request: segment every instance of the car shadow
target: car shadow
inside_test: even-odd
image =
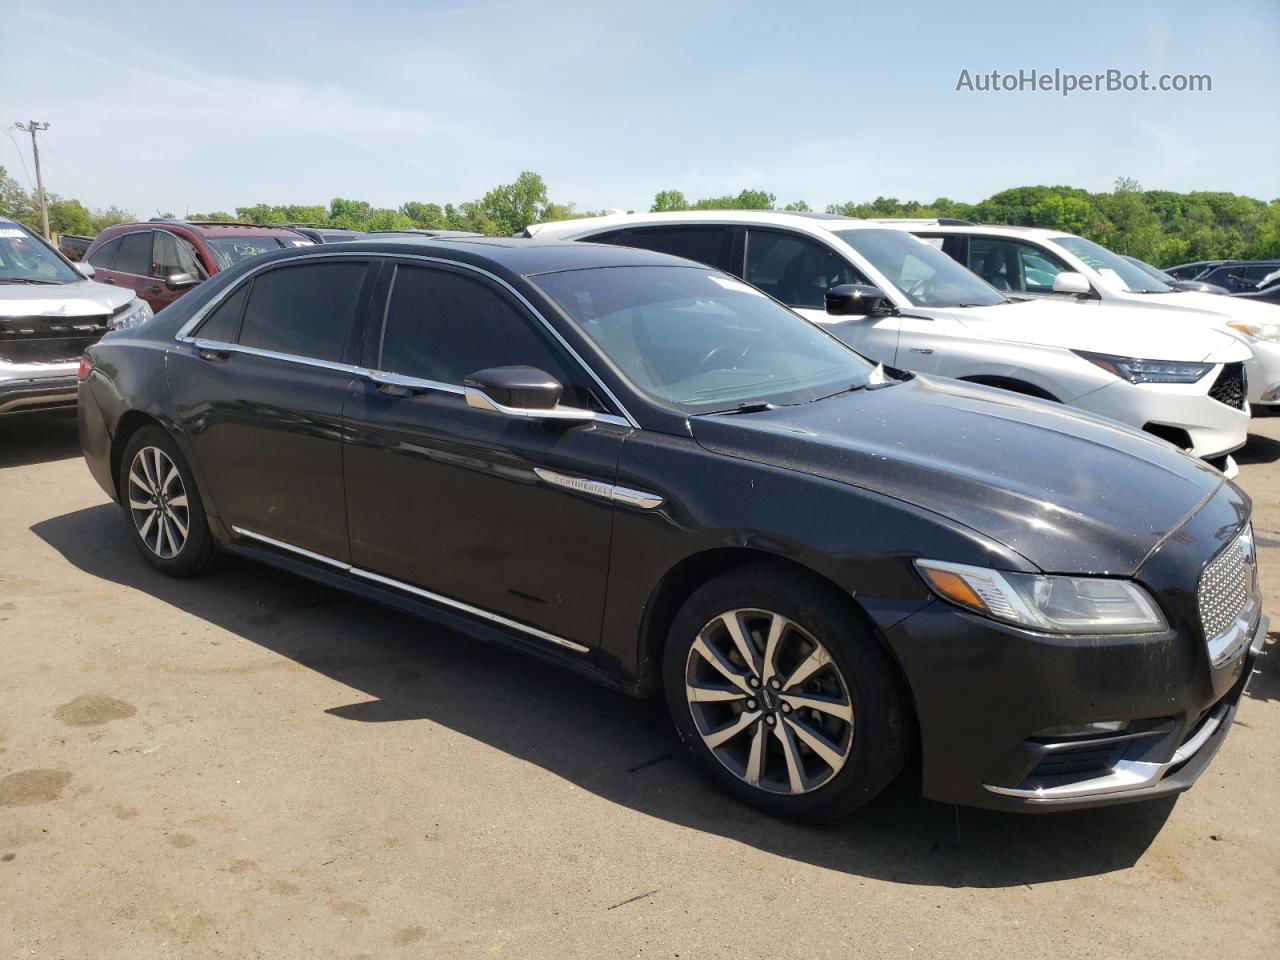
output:
[[[918,779],[909,772],[869,806],[836,824],[813,828],[769,818],[734,801],[704,779],[673,734],[661,698],[639,702],[536,659],[480,643],[427,622],[255,563],[232,560],[204,578],[179,582],[156,573],[137,555],[114,504],[103,504],[39,522],[31,530],[84,573],[147,594],[352,688],[351,701],[317,709],[353,723],[392,723],[428,719],[540,767],[596,795],[648,815],[844,873],[905,883],[951,887],[1009,887],[1105,873],[1133,866],[1152,842],[1173,810],[1173,799],[1051,816],[1015,815],[939,805],[919,798]]]
[[[1259,433],[1249,433],[1246,445],[1232,454],[1238,465],[1261,464],[1268,464],[1280,460],[1280,441]]]
[[[76,416],[72,413],[26,414],[0,417],[0,468],[31,465],[79,456],[80,450]]]

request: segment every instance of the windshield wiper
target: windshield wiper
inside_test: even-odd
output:
[[[64,285],[61,281],[36,278],[18,277],[0,277],[0,283],[20,283],[42,285]]]
[[[710,415],[728,415],[745,414],[770,411],[777,408],[779,405],[768,402],[758,401],[741,403],[737,407],[730,409],[712,412]]]

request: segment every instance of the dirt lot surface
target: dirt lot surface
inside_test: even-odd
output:
[[[1274,633],[1227,743],[1198,785],[1176,801],[1049,817],[1000,815],[928,804],[900,785],[865,811],[831,828],[813,829],[767,820],[716,793],[678,751],[659,703],[638,703],[516,654],[488,648],[411,618],[246,562],[233,563],[206,579],[178,583],[151,572],[128,542],[118,509],[107,502],[79,459],[73,421],[45,418],[0,426],[0,958],[607,957],[1280,957],[1280,656]],[[1280,418],[1256,420],[1239,481],[1254,498],[1269,614],[1280,615]]]

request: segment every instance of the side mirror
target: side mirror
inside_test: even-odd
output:
[[[879,287],[857,284],[842,284],[829,288],[825,294],[825,307],[828,314],[837,316],[852,315],[877,315],[892,314],[894,309],[886,294]]]
[[[190,273],[182,272],[169,275],[165,280],[165,286],[172,291],[189,288],[197,284],[197,279]]]
[[[594,419],[594,411],[559,406],[564,386],[544,371],[530,366],[505,366],[479,370],[464,379],[464,397],[468,406],[518,419],[541,420],[566,420],[585,421]]]
[[[1090,283],[1084,275],[1074,271],[1064,271],[1059,273],[1054,277],[1053,286],[1053,292],[1077,295],[1088,295],[1091,291]]]
[[[90,264],[83,261],[78,261],[73,264],[74,269],[86,279],[92,279],[96,273],[96,269]]]

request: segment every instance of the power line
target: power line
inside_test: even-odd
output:
[[[11,131],[4,131],[15,147],[15,151],[21,163],[24,174],[24,178],[30,191],[34,192],[34,185],[31,179],[30,172],[26,165],[22,151],[16,139]]]
[[[36,176],[36,186],[41,213],[43,234],[46,239],[50,239],[47,199],[44,191],[37,138],[37,133],[48,129],[49,123],[32,120],[25,124],[18,122],[14,124],[15,129],[20,129],[31,134],[33,157]]]
[[[45,137],[45,145],[57,165],[69,182],[71,186],[79,196],[83,196],[83,191],[81,187],[62,162],[59,155],[54,149],[50,136],[46,132]]]

